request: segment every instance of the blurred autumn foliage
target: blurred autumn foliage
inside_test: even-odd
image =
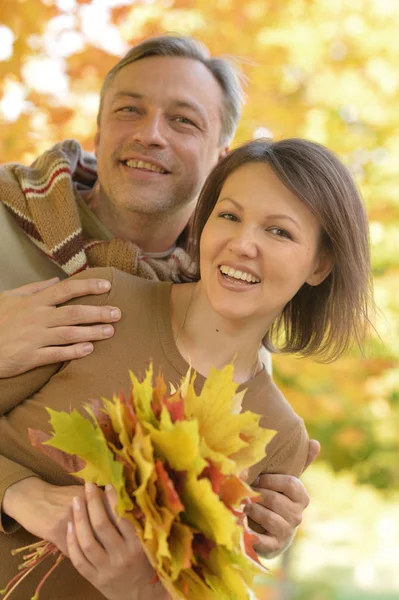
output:
[[[377,307],[376,331],[363,357],[354,351],[333,365],[323,365],[293,357],[279,356],[274,359],[274,378],[322,445],[322,457],[336,470],[350,469],[358,481],[386,490],[398,488],[399,424],[399,205],[397,174],[399,159],[399,80],[396,73],[399,62],[399,7],[396,0],[237,0],[138,0],[134,2],[103,0],[1,0],[0,49],[8,35],[11,50],[0,58],[0,162],[13,161],[29,162],[40,152],[59,140],[74,136],[92,151],[99,87],[104,76],[125,50],[145,37],[167,31],[192,35],[203,41],[214,54],[235,55],[248,79],[248,99],[235,144],[258,135],[281,137],[303,136],[322,142],[337,152],[353,171],[362,190],[369,215]]]

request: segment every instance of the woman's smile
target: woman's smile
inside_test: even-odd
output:
[[[283,309],[305,282],[312,284],[312,276],[318,263],[320,227],[315,217],[301,200],[281,182],[268,165],[251,163],[242,166],[228,176],[222,188],[217,202],[203,230],[200,247],[201,284],[205,287],[208,300],[218,315],[231,320],[255,318],[260,328],[271,322]],[[232,292],[242,293],[232,296]]]

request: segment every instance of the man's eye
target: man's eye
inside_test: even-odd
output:
[[[176,122],[197,127],[197,125],[190,119],[186,117],[180,116],[179,116],[174,119]]]
[[[292,237],[287,231],[277,227],[274,227],[267,230],[277,237],[287,238],[288,239],[292,239]]]
[[[128,112],[126,113],[133,112],[137,112],[137,108],[132,106],[125,106],[118,109],[117,108],[117,112]]]

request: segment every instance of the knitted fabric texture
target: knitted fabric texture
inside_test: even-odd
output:
[[[156,258],[146,257],[138,246],[128,241],[116,238],[109,241],[86,239],[83,232],[76,197],[75,183],[89,189],[93,186],[97,178],[95,157],[83,150],[76,140],[66,140],[56,145],[36,159],[30,167],[10,163],[0,167],[0,199],[11,213],[19,226],[34,244],[50,259],[60,266],[65,273],[72,275],[90,267],[109,266],[144,278],[178,282],[182,280],[180,274],[181,268],[188,269],[190,264],[189,255],[181,248],[177,248],[166,258]]]

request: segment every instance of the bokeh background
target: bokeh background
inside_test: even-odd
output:
[[[324,143],[337,152],[353,172],[363,193],[369,216],[377,308],[376,331],[363,356],[354,351],[333,365],[321,365],[311,361],[282,356],[274,358],[274,376],[279,386],[307,423],[310,434],[322,443],[321,457],[304,477],[313,500],[294,544],[282,559],[273,561],[272,574],[259,583],[260,600],[342,600],[399,598],[399,301],[399,207],[398,182],[399,146],[399,2],[395,0],[164,0],[0,0],[0,160],[28,163],[55,142],[71,137],[79,139],[87,150],[92,150],[99,88],[105,74],[129,47],[147,36],[169,31],[192,35],[203,41],[214,55],[225,54],[236,56],[247,79],[247,103],[234,144],[262,135],[276,138],[302,136]]]

